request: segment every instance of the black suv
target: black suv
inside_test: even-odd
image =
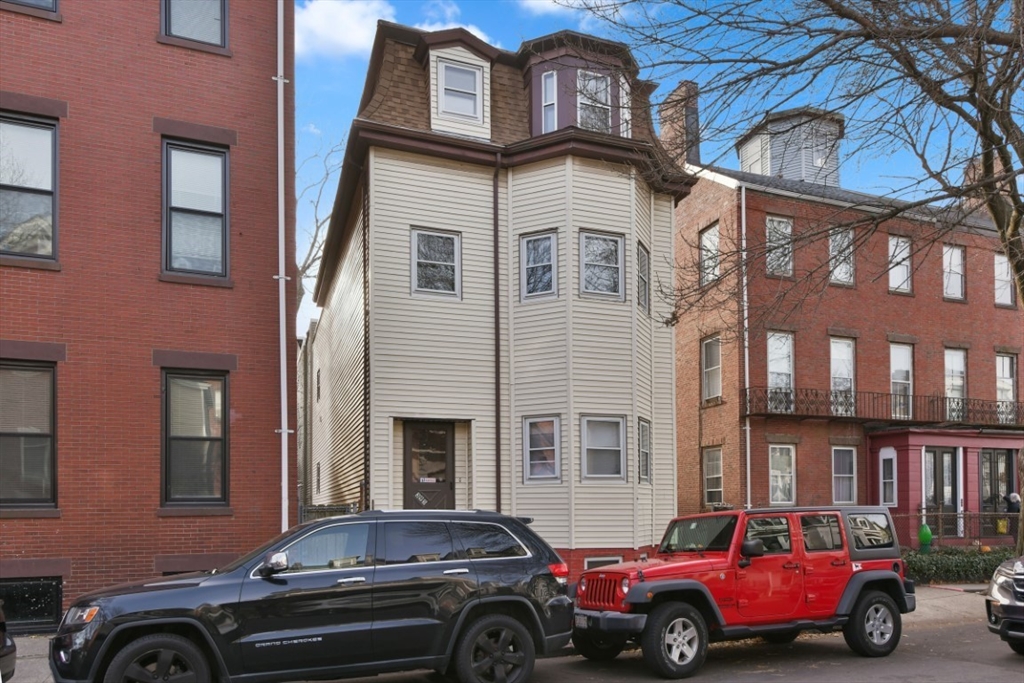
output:
[[[526,526],[530,520],[481,511],[369,511],[355,515],[318,520],[296,526],[255,551],[218,570],[159,578],[98,591],[79,598],[66,613],[50,648],[50,666],[56,682],[99,681],[109,683],[145,680],[208,681],[278,681],[331,678],[412,669],[434,669],[466,683],[502,681],[521,683],[529,679],[537,652],[546,653],[566,646],[571,634],[573,611],[566,584],[568,569],[554,550]]]

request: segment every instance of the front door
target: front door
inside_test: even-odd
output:
[[[404,509],[454,509],[454,422],[404,422]]]
[[[925,452],[924,473],[924,491],[927,521],[937,536],[962,536],[961,523],[958,516],[959,508],[959,468],[957,450],[953,448],[927,448]]]
[[[750,623],[773,622],[796,613],[803,603],[803,574],[801,570],[802,548],[793,543],[789,516],[779,514],[748,517],[744,540],[761,539],[764,545],[765,556],[752,558],[750,566],[737,570],[737,588],[738,610]],[[799,538],[799,529],[795,532]]]
[[[1000,521],[1005,518],[994,513],[1005,513],[1007,508],[1004,496],[1017,489],[1013,486],[1014,464],[1013,450],[1008,449],[983,449],[980,453],[980,486],[981,512],[986,513],[983,517],[983,534],[988,535],[1008,533],[1009,524]]]

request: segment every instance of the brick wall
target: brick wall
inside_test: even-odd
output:
[[[192,564],[200,565],[248,550],[280,531],[281,501],[279,420],[277,237],[276,3],[230,2],[228,56],[159,43],[160,15],[158,2],[60,0],[60,22],[0,10],[0,62],[5,66],[1,90],[66,101],[69,113],[58,122],[59,271],[20,267],[7,259],[0,268],[0,339],[66,344],[67,360],[57,363],[56,425],[57,506],[41,519],[22,509],[0,510],[0,578],[31,574],[34,560],[71,560],[64,584],[65,602],[88,590],[182,566],[182,561],[160,562],[157,555],[197,555]],[[234,355],[238,368],[229,374],[229,507],[216,515],[168,516],[161,506],[161,369],[153,363],[153,349]],[[161,281],[161,135],[154,131],[154,117],[234,130],[238,140],[230,149],[230,287]],[[290,179],[287,188],[287,339],[294,339],[294,187]],[[286,179],[293,175],[294,97],[286,86]],[[292,81],[292,5],[286,2],[286,76]],[[288,413],[294,429],[294,374],[288,374]],[[294,343],[289,343],[287,368],[295,368]],[[287,491],[294,491],[294,461]]]

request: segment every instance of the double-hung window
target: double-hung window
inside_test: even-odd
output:
[[[701,346],[702,392],[702,400],[704,401],[721,396],[722,387],[721,374],[721,346],[720,337],[716,335],[703,340]]]
[[[542,74],[542,133],[547,133],[552,132],[557,129],[557,71],[550,71]]]
[[[833,447],[832,451],[833,473],[833,503],[839,505],[856,503],[856,450],[848,447]]]
[[[840,284],[854,284],[854,233],[852,228],[833,228],[829,236],[829,250],[830,282]]]
[[[168,36],[210,44],[216,46],[226,46],[226,0],[163,0],[163,33]]]
[[[57,131],[56,124],[32,119],[6,116],[0,117],[0,253],[39,258],[55,258],[56,252],[55,208],[57,167],[56,160],[56,143]]]
[[[946,419],[953,421],[961,421],[965,419],[966,413],[966,351],[962,349],[954,349],[946,348],[945,353],[945,385],[946,407]]]
[[[586,416],[582,417],[582,461],[582,475],[584,479],[599,480],[621,480],[625,478],[625,450],[624,443],[625,421],[620,417],[607,417]]]
[[[1017,398],[1016,381],[1016,355],[998,354],[996,358],[996,391],[998,419],[1001,424],[1014,424],[1016,420],[1016,402]]]
[[[622,280],[623,262],[623,237],[581,232],[581,288],[583,293],[590,294],[612,295],[621,299],[623,294]]]
[[[896,452],[894,448],[888,447],[881,449],[879,456],[880,461],[879,474],[880,494],[879,499],[881,505],[892,507],[897,506],[897,483]]]
[[[781,504],[795,505],[795,447],[791,445],[769,445],[769,469],[770,503],[774,505]]]
[[[223,277],[228,274],[228,152],[222,149],[165,141],[164,151],[165,181],[164,201],[165,207],[165,271]]]
[[[854,362],[855,350],[854,340],[834,338],[830,340],[831,360],[831,402],[832,414],[838,416],[851,416],[855,414]]]
[[[651,482],[651,425],[649,421],[642,419],[638,420],[638,431],[637,435],[638,445],[638,472],[639,482]]]
[[[911,242],[908,238],[889,235],[889,291],[908,293],[912,291],[911,272]]]
[[[769,412],[778,413],[786,413],[793,412],[794,407],[793,358],[793,334],[781,332],[769,332],[767,336],[768,376],[768,406]]]
[[[965,251],[963,246],[943,245],[943,297],[949,299],[961,300],[965,298]]]
[[[699,239],[699,257],[700,285],[704,286],[718,279],[719,275],[719,226],[717,223],[700,232]]]
[[[637,302],[639,309],[650,314],[650,254],[643,244],[638,242],[637,247]]]
[[[793,224],[792,219],[770,216],[766,220],[766,264],[767,274],[774,275],[789,276],[793,274],[793,255],[792,232]]]
[[[461,296],[460,236],[456,233],[451,233],[414,229],[412,233],[412,288],[414,292]]]
[[[705,504],[711,505],[724,503],[723,482],[722,451],[721,447],[703,448],[704,498]]]
[[[605,133],[611,133],[611,111],[610,80],[608,76],[586,71],[580,69],[578,77],[578,114],[579,126],[584,129]]]
[[[910,344],[890,344],[891,395],[892,413],[892,419],[912,419],[913,372],[913,348]]]
[[[521,289],[523,300],[557,295],[557,240],[554,232],[542,234],[522,236],[520,243],[521,275]]]
[[[524,466],[525,478],[526,482],[547,481],[558,481],[560,477],[560,434],[558,417],[538,417],[524,419]]]
[[[223,373],[217,374],[167,370],[164,374],[165,387],[164,502],[169,503],[226,503],[228,490],[227,378]]]
[[[482,121],[481,93],[482,89],[482,69],[475,67],[439,60],[438,65],[441,74],[440,95],[440,112],[444,114],[478,121]]]
[[[55,414],[54,365],[3,361],[0,365],[0,505],[52,505],[56,503],[55,488]]]
[[[1010,306],[1014,306],[1015,302],[1015,292],[1012,274],[1007,256],[997,252],[994,256],[994,272],[995,302],[997,305]]]

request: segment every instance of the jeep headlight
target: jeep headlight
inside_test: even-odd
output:
[[[70,628],[77,628],[91,623],[96,619],[99,614],[100,610],[98,606],[90,605],[83,605],[81,606],[74,606],[69,609],[64,617],[62,626]]]
[[[621,581],[621,590],[623,594],[627,594],[629,590],[630,586],[630,580],[628,577],[624,577]]]

